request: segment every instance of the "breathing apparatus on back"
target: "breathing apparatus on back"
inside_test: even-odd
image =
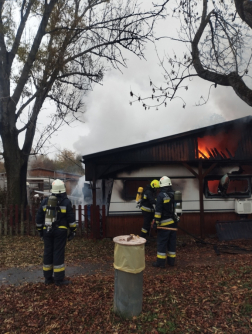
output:
[[[175,191],[172,199],[173,205],[173,209],[174,219],[178,222],[180,219],[181,214],[182,216],[182,192],[180,191]],[[160,182],[160,187],[165,187],[172,186],[172,183],[170,178],[166,176],[164,176],[160,179],[159,184]]]
[[[45,223],[47,230],[48,231],[51,229],[54,222],[57,221],[58,202],[58,198],[55,195],[67,192],[63,181],[56,179],[54,182],[53,180],[51,192],[52,194],[53,195],[49,196],[46,208]]]
[[[143,193],[143,188],[141,187],[139,187],[138,190],[136,197],[137,208],[140,208],[141,204],[143,197],[142,199]],[[150,186],[152,189],[153,190],[157,190],[155,189],[159,188],[159,181],[157,180],[153,180],[152,182],[151,180]]]
[[[182,214],[182,192],[180,191],[175,191],[174,198],[174,210],[176,215],[180,217]]]
[[[52,227],[52,225],[57,219],[57,206],[58,200],[56,196],[52,195],[50,197],[49,195],[48,202],[46,207],[45,224],[46,227],[48,232]]]
[[[136,207],[140,207],[140,205],[142,198],[143,191],[143,187],[139,187],[138,190],[136,197],[136,201],[137,205]]]

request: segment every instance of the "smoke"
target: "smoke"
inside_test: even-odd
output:
[[[227,120],[220,114],[214,113],[204,117],[206,116],[199,118],[199,119],[197,123],[195,124],[195,128],[199,128],[208,126],[224,122]]]
[[[151,95],[151,90],[149,82],[150,79],[156,82],[163,82],[162,72],[157,63],[156,54],[150,51],[149,54],[148,62],[138,59],[132,55],[129,55],[128,64],[128,68],[121,73],[117,71],[111,71],[106,75],[102,86],[95,86],[93,91],[86,98],[86,107],[87,111],[84,115],[85,124],[82,125],[82,133],[73,145],[75,150],[80,154],[84,155],[101,151],[133,144],[159,138],[186,131],[196,128],[217,123],[225,120],[222,115],[217,113],[214,105],[210,100],[207,104],[200,106],[196,106],[201,94],[208,95],[209,83],[194,78],[187,92],[185,89],[177,94],[183,97],[187,103],[185,108],[183,108],[183,101],[179,98],[175,99],[168,103],[166,108],[164,105],[156,108],[145,109],[142,102],[137,101],[130,105],[130,90],[139,95],[143,98]],[[147,65],[153,63],[153,67]],[[148,103],[148,99],[144,102]]]
[[[227,119],[225,120],[231,120],[251,115],[252,113],[252,108],[249,106],[236,95],[232,87],[217,87],[216,91],[213,95],[213,101],[216,107],[216,110],[219,110],[222,115]]]
[[[75,133],[73,129],[64,141],[72,139],[73,147],[76,152],[84,155],[147,141],[223,122],[246,116],[251,114],[251,108],[244,103],[235,93],[232,88],[219,86],[209,89],[213,84],[198,78],[194,78],[188,82],[188,90],[182,88],[177,91],[177,98],[167,103],[167,107],[162,106],[145,110],[141,104],[150,102],[146,100],[131,104],[130,91],[142,97],[151,96],[150,80],[159,85],[165,87],[165,81],[163,75],[163,70],[159,63],[154,46],[150,44],[145,49],[146,60],[141,60],[129,52],[124,53],[128,67],[120,72],[114,69],[105,74],[103,85],[96,85],[85,99],[86,109],[83,119],[85,123],[77,127]],[[176,54],[185,50],[183,45],[164,40],[158,48],[161,56],[164,50],[171,54],[176,50]],[[158,28],[161,36],[167,29],[167,23],[163,20]],[[201,96],[208,101],[203,105]],[[187,104],[183,109],[184,100]]]

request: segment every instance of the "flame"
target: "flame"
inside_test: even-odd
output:
[[[199,144],[199,140],[198,142],[198,157],[201,158],[210,158],[210,155],[203,144]]]
[[[220,154],[223,158],[230,158],[235,156],[235,154],[241,134],[238,132],[231,132],[227,133],[220,133],[216,136],[210,135],[205,136],[201,138],[197,138],[198,144],[198,158],[208,159],[212,157],[210,155],[215,156],[216,153]]]

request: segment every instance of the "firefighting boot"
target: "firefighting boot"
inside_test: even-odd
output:
[[[146,238],[148,234],[147,235],[148,231],[146,230],[143,231],[143,228],[140,233],[140,237],[145,238],[146,240]]]
[[[67,285],[71,284],[72,282],[68,280],[56,280],[55,283],[56,286],[60,286]]]
[[[53,284],[54,282],[54,277],[49,277],[51,278],[45,278],[45,285]]]
[[[165,264],[163,263],[157,262],[157,261],[153,263],[152,264],[153,267],[165,268]]]
[[[175,264],[175,258],[169,257],[168,255],[167,260],[167,264],[170,266],[174,266]]]

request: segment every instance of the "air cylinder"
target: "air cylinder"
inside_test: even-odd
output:
[[[138,316],[142,311],[143,289],[143,271],[145,268],[145,245],[146,239],[138,236],[135,236],[130,239],[130,235],[124,235],[113,238],[114,243],[115,241],[114,256],[115,279],[114,284],[114,312],[124,318],[131,318],[134,316]]]
[[[45,218],[45,226],[52,226],[52,223],[56,220],[56,216],[57,210],[56,211],[57,203],[57,197],[53,195],[51,195],[50,197],[49,195],[47,206]]]
[[[175,213],[179,216],[182,215],[182,195],[181,191],[175,191],[174,198]]]
[[[138,190],[136,197],[136,202],[139,202],[142,198],[143,188],[141,187],[139,187]]]

